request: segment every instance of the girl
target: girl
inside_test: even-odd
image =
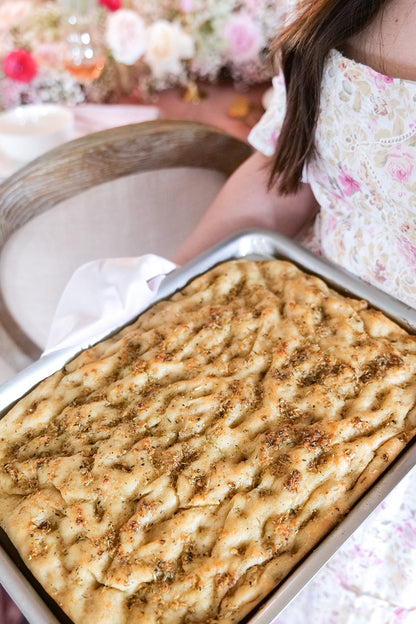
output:
[[[310,0],[302,3],[296,16],[278,39],[274,51],[279,58],[282,72],[274,81],[274,97],[269,108],[248,139],[258,151],[242,165],[229,180],[195,231],[177,255],[176,260],[182,263],[220,239],[242,228],[267,227],[296,238],[311,249],[416,308],[416,45],[416,3],[412,0]],[[413,588],[416,575],[416,473],[414,469],[280,617],[279,624],[295,624],[312,621],[318,624],[416,623],[416,596]]]
[[[277,43],[281,58],[282,75],[274,80],[275,96],[268,111],[248,139],[259,151],[244,164],[229,181],[190,239],[178,254],[177,261],[182,262],[225,235],[245,227],[260,226],[278,230],[291,236],[297,236],[312,249],[366,280],[416,307],[416,49],[412,44],[416,31],[416,3],[410,0],[309,0],[297,19],[290,24]]]

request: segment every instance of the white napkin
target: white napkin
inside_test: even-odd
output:
[[[176,267],[175,263],[156,255],[149,254],[138,257],[106,259],[89,262],[78,269],[73,275],[66,287],[59,302],[53,319],[44,354],[60,349],[74,347],[86,347],[136,317],[154,298],[164,277]]]

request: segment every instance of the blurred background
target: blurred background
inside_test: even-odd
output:
[[[268,54],[270,43],[281,28],[293,0],[1,0],[0,5],[0,108],[5,109],[28,103],[55,103],[75,105],[87,102],[110,103],[124,101],[146,103],[157,101],[161,93],[173,87],[184,100],[196,103],[206,96],[206,85],[232,86],[240,93],[268,82],[273,72]]]

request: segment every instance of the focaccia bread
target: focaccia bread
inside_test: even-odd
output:
[[[0,423],[0,521],[30,569],[76,624],[212,624],[238,622],[287,575],[296,563],[338,522],[416,433],[416,338],[364,302],[342,296],[286,261],[238,261],[224,263],[195,279],[186,288],[142,314],[134,324],[84,352],[18,402]]]

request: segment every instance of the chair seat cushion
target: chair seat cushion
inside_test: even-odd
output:
[[[0,277],[5,302],[9,311],[28,336],[41,348],[45,345],[52,317],[61,293],[74,270],[83,263],[97,258],[136,256],[145,253],[154,253],[170,258],[195,226],[225,181],[225,175],[212,170],[192,168],[176,168],[139,173],[96,186],[69,199],[29,221],[12,235],[5,245],[0,262]]]

